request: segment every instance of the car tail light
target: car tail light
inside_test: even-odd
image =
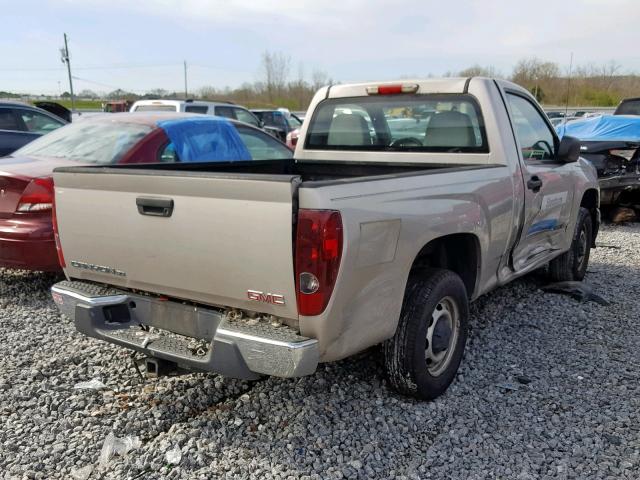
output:
[[[16,209],[16,212],[26,213],[27,212],[38,212],[52,209],[53,199],[53,179],[50,177],[41,177],[31,180],[23,192]]]
[[[59,233],[57,219],[55,203],[55,195],[53,196],[52,217],[52,222],[54,235],[54,239],[58,258],[61,268],[66,268],[66,264],[63,253],[59,236]]]
[[[298,310],[300,315],[311,316],[320,314],[324,311],[331,297],[340,266],[343,238],[342,222],[340,212],[331,210],[321,210],[299,209],[295,248],[295,266]]]
[[[298,141],[299,135],[299,129],[295,129],[287,134],[286,141],[286,145],[290,148],[294,150],[296,146]]]
[[[368,95],[384,95],[410,93],[416,93],[419,87],[418,84],[392,84],[388,85],[371,86],[365,88]]]

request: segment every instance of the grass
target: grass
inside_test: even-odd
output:
[[[102,100],[75,100],[75,109],[91,109],[102,110]],[[71,101],[67,99],[63,99],[59,100],[53,100],[57,103],[61,104],[67,108],[71,109]]]

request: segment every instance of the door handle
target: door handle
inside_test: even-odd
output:
[[[527,188],[533,191],[534,192],[539,192],[541,188],[543,183],[541,179],[538,176],[534,175],[527,182]]]
[[[136,198],[137,211],[142,215],[165,217],[171,217],[173,211],[174,205],[173,199],[154,198],[146,197],[140,197]]]

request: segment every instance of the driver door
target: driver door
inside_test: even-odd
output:
[[[523,224],[518,242],[512,254],[512,260],[515,271],[520,271],[544,259],[549,258],[562,249],[569,225],[574,192],[570,174],[571,166],[557,160],[555,153],[559,142],[543,112],[527,97],[517,93],[507,91],[505,96],[518,147],[525,189]]]

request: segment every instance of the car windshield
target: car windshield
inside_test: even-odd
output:
[[[111,164],[116,163],[139,141],[152,130],[150,126],[136,123],[102,122],[85,121],[63,127],[33,141],[17,151],[14,155],[53,157],[64,158],[84,163],[101,164]]]
[[[318,107],[312,118],[306,143],[306,148],[321,150],[400,151],[459,152],[479,153],[488,152],[488,148],[483,119],[476,101],[468,94],[426,94],[414,95],[375,96],[331,99],[323,101]]]

